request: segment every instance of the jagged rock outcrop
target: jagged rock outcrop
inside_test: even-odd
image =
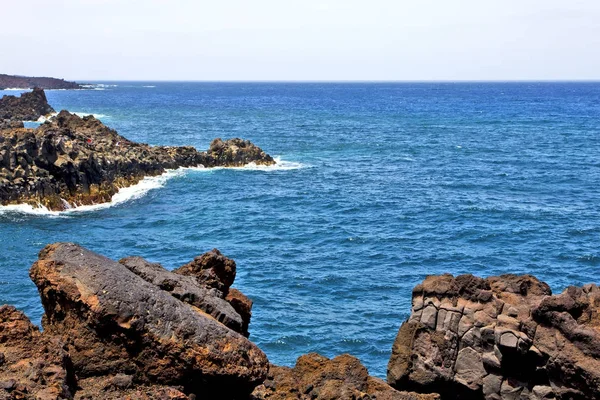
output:
[[[227,165],[228,166],[243,166],[252,163],[259,165],[270,165],[275,163],[274,159],[249,141],[236,138],[225,141],[219,138],[212,141],[207,152],[207,166],[212,167]]]
[[[154,176],[179,167],[216,166],[229,167],[251,162],[270,166],[276,162],[256,146],[246,143],[243,147],[239,146],[240,139],[221,142],[220,152],[236,156],[222,157],[213,151],[201,153],[192,147],[181,147],[153,146],[129,141],[91,116],[81,118],[66,111],[62,111],[50,122],[45,123],[36,129],[0,129],[0,204],[28,203],[35,206],[42,205],[52,210],[63,210],[75,206],[108,202],[119,189],[137,183],[146,176]]]
[[[46,77],[31,77],[0,74],[0,90],[8,88],[30,88],[38,87],[44,89],[81,89],[82,86],[74,82],[66,81],[62,79]]]
[[[118,263],[71,243],[48,245],[40,254],[40,258],[31,268],[30,275],[39,290],[45,312],[42,323],[45,337],[57,338],[64,342],[80,385],[87,383],[92,387],[100,387],[110,390],[142,390],[159,388],[188,394],[217,395],[221,398],[233,398],[246,395],[265,379],[268,369],[268,361],[264,353],[246,338],[218,321],[213,315],[232,316],[236,311],[217,295],[210,303],[208,291],[194,291],[192,281],[139,259],[125,259],[122,263]],[[213,307],[222,307],[221,311],[207,312]]]
[[[530,399],[600,399],[600,289],[595,285],[568,288],[559,296],[552,296],[549,286],[531,276],[506,275],[484,279],[468,275],[457,276],[429,276],[413,290],[412,311],[410,318],[400,328],[388,367],[388,381],[392,386],[412,389],[421,392],[440,392],[444,399]]]
[[[252,400],[328,400],[343,399],[366,400],[434,400],[439,399],[439,395],[433,394],[420,395],[416,393],[397,391],[380,379],[369,376],[367,369],[363,366],[357,358],[346,354],[330,359],[315,353],[312,353],[299,357],[294,368],[271,366],[268,376],[264,383],[256,388],[252,394]]]
[[[46,96],[43,90],[37,87],[31,92],[22,93],[20,97],[5,95],[0,100],[0,120],[25,121],[36,121],[42,116],[48,115],[56,111],[48,104]]]

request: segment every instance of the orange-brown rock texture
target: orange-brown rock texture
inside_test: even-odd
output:
[[[567,288],[562,294],[553,296],[548,285],[531,276],[506,275],[484,279],[468,275],[457,276],[443,275],[429,277],[413,290],[412,311],[410,318],[400,328],[388,367],[388,381],[392,386],[412,389],[416,391],[441,393],[444,399],[484,399],[488,400],[511,399],[600,399],[600,289],[595,285]]]
[[[42,205],[52,210],[63,210],[76,206],[109,202],[114,194],[121,188],[136,184],[145,177],[160,175],[168,169],[183,167],[237,167],[252,163],[263,165],[272,165],[276,162],[261,149],[249,142],[238,139],[227,140],[215,139],[207,152],[200,152],[192,147],[151,146],[127,140],[92,116],[81,117],[62,110],[56,117],[35,129],[27,129],[13,123],[0,125],[0,205],[27,203],[34,206]]]
[[[268,377],[264,383],[256,388],[251,396],[251,400],[333,400],[337,399],[360,400],[435,400],[440,398],[437,394],[420,394],[396,390],[380,379],[369,376],[367,369],[363,366],[357,358],[346,354],[330,359],[315,353],[312,353],[299,357],[294,368],[271,366]]]

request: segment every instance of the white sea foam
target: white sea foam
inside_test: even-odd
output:
[[[57,115],[58,115],[57,111],[46,116],[40,116],[37,121],[29,121],[27,122],[32,122],[43,123],[49,121]]]
[[[99,119],[108,117],[107,115],[103,114],[98,114],[86,112],[71,112],[74,114],[80,117],[84,117],[90,115],[92,115],[94,118]]]
[[[90,205],[67,205],[72,208],[62,211],[52,211],[43,206],[34,207],[28,204],[23,204],[0,206],[0,215],[12,213],[42,216],[62,217],[82,212],[90,212],[104,209],[143,197],[151,190],[163,187],[167,182],[171,178],[184,175],[187,171],[203,171],[208,172],[226,169],[235,170],[258,171],[279,171],[292,170],[306,167],[305,165],[297,162],[287,161],[281,160],[280,157],[275,157],[276,164],[271,166],[263,166],[252,163],[242,167],[226,167],[206,168],[202,166],[195,167],[181,168],[174,170],[169,170],[161,175],[152,177],[146,177],[136,184],[128,187],[122,188],[112,197],[110,202]]]
[[[5,91],[30,91],[33,89],[27,88],[6,88],[1,90]]]
[[[151,85],[146,85],[141,87],[148,88],[154,88],[157,86]]]

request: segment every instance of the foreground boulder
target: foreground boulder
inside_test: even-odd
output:
[[[37,87],[31,92],[23,93],[20,97],[5,95],[0,100],[0,121],[4,120],[23,121],[36,121],[42,116],[46,116],[56,111],[48,104],[46,96],[43,90]]]
[[[252,392],[252,400],[332,400],[336,399],[375,400],[436,400],[440,397],[435,394],[420,395],[415,393],[397,391],[381,380],[370,376],[367,370],[357,358],[346,354],[330,359],[315,353],[312,353],[299,357],[294,368],[271,366],[267,380]]]
[[[457,276],[443,275],[428,277],[413,290],[412,311],[410,318],[401,327],[393,347],[392,354],[388,367],[388,382],[393,386],[413,389],[422,392],[439,392],[446,399],[594,399],[600,398],[600,291],[596,285],[570,287],[558,296],[552,296],[549,286],[531,276],[506,275],[484,279],[468,275]]]
[[[42,205],[52,210],[63,210],[76,206],[108,202],[120,189],[137,183],[145,177],[160,175],[167,169],[183,167],[236,167],[250,163],[272,165],[276,162],[263,151],[249,142],[238,139],[219,141],[219,151],[200,152],[192,147],[151,146],[129,141],[91,116],[81,117],[62,110],[55,118],[34,130],[17,127],[0,128],[0,205],[27,203],[35,206]]]
[[[45,312],[42,323],[45,337],[56,338],[65,344],[80,385],[88,386],[79,393],[96,392],[96,388],[116,392],[115,396],[123,395],[123,391],[166,390],[176,394],[183,393],[229,398],[242,397],[265,379],[268,369],[268,361],[264,353],[242,335],[219,322],[207,309],[211,307],[230,307],[225,313],[234,314],[233,308],[225,301],[216,296],[212,305],[207,298],[211,295],[203,291],[204,302],[184,301],[184,297],[191,298],[199,294],[190,288],[191,282],[177,279],[184,277],[137,260],[126,259],[127,267],[74,244],[62,243],[48,246],[40,253],[40,258],[31,268],[30,275],[39,290]]]

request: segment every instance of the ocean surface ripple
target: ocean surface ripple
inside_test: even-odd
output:
[[[113,259],[136,254],[173,269],[215,246],[238,262],[236,286],[255,301],[250,336],[276,364],[291,365],[299,355],[314,350],[330,357],[345,352],[358,356],[374,375],[384,377],[393,340],[402,321],[409,315],[412,288],[428,274],[469,273],[485,276],[506,273],[531,273],[548,282],[554,290],[596,281],[600,264],[600,124],[600,83],[391,83],[355,84],[103,82],[100,90],[50,91],[46,95],[54,108],[95,115],[129,139],[157,145],[192,145],[205,150],[214,137],[249,139],[285,163],[279,169],[258,168],[175,171],[123,195],[111,206],[58,214],[14,208],[0,208],[0,303],[15,304],[39,324],[43,309],[27,271],[44,245],[59,241],[74,241]]]

